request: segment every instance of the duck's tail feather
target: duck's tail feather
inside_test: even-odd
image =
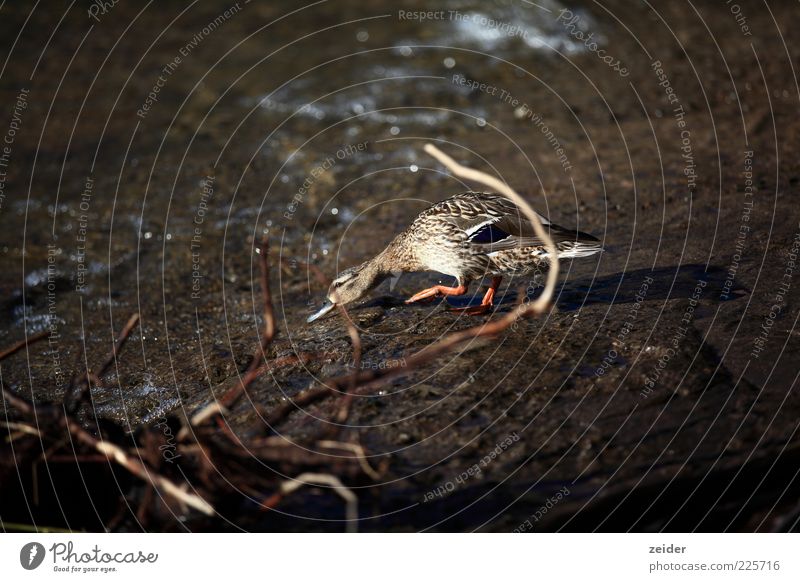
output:
[[[603,250],[601,243],[596,237],[580,231],[567,229],[554,225],[549,225],[549,234],[555,244],[559,258],[576,258],[590,256]],[[537,237],[524,237],[512,236],[493,227],[494,231],[500,232],[499,240],[493,240],[485,242],[473,243],[474,247],[481,248],[483,252],[491,256],[494,253],[514,248],[534,247],[538,255],[546,258],[549,254],[544,249],[545,245],[543,241]]]
[[[603,251],[600,241],[590,235],[585,235],[586,239],[580,238],[577,240],[561,241],[556,244],[559,259],[568,258],[578,258],[590,256]],[[583,232],[578,234],[584,235]]]

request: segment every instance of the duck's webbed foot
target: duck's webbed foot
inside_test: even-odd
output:
[[[490,312],[494,306],[493,302],[493,298],[502,279],[502,277],[493,277],[490,285],[480,305],[461,308],[452,308],[451,311],[471,316],[480,315]]]
[[[426,299],[430,299],[441,296],[455,296],[464,295],[467,291],[468,288],[466,284],[461,284],[455,287],[449,287],[441,285],[437,285],[420,291],[404,302],[408,304],[416,302]]]

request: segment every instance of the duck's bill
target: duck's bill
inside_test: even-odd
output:
[[[335,308],[335,304],[330,301],[325,301],[325,302],[320,310],[314,314],[308,317],[307,322],[313,322],[327,314]]]

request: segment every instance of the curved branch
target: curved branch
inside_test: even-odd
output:
[[[515,203],[532,224],[537,235],[545,244],[549,257],[549,269],[545,287],[540,297],[528,306],[529,310],[536,313],[543,313],[550,304],[558,277],[559,263],[555,244],[542,224],[538,215],[524,199],[506,184],[494,177],[484,172],[466,167],[461,165],[431,144],[426,144],[424,148],[425,152],[432,156],[449,169],[454,175],[481,183],[495,190]]]

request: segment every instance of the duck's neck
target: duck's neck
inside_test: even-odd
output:
[[[394,273],[405,270],[399,262],[394,248],[391,244],[382,251],[370,259],[361,264],[361,276],[370,283],[369,288],[373,288],[379,284]]]
[[[363,276],[375,282],[373,286],[378,284],[391,274],[392,268],[382,252],[364,263],[361,270]]]
[[[385,278],[390,276],[391,272],[396,271],[393,254],[388,247],[364,263],[362,267],[364,274],[381,281]]]
[[[406,240],[405,233],[401,233],[380,253],[371,260],[379,266],[379,268],[388,274],[400,272],[410,272],[419,270],[419,266],[413,252],[413,250]]]

